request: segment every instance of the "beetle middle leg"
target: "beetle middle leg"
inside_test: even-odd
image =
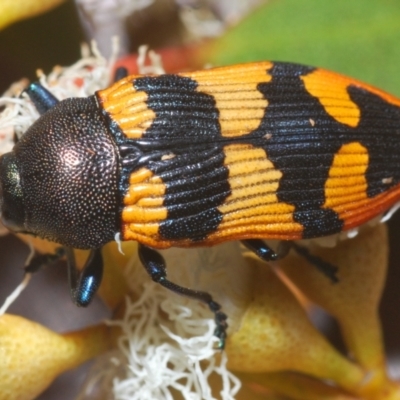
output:
[[[276,252],[269,247],[262,239],[247,239],[242,241],[243,245],[254,253],[260,258],[265,261],[275,261],[281,259],[287,255],[292,247],[300,256],[301,256],[313,265],[325,275],[334,283],[338,282],[337,273],[338,268],[319,257],[311,254],[308,249],[291,241],[281,241]]]
[[[214,332],[214,335],[219,338],[218,348],[223,350],[225,343],[227,326],[227,315],[221,311],[221,306],[215,302],[210,294],[206,292],[189,289],[176,284],[170,281],[166,277],[166,264],[162,255],[153,249],[141,244],[139,244],[138,250],[140,259],[147,272],[154,282],[158,283],[175,293],[194,299],[199,300],[207,304],[210,309],[214,314],[215,318],[216,328]]]

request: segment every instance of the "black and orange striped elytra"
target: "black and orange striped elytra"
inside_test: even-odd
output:
[[[153,279],[175,291],[205,301],[215,313],[222,347],[226,328],[226,317],[208,294],[183,288],[166,280],[164,259],[154,250],[171,247],[211,246],[228,240],[241,240],[252,250],[267,260],[277,259],[289,249],[285,246],[276,254],[260,239],[279,239],[286,243],[299,239],[325,236],[355,228],[379,215],[400,200],[400,100],[369,85],[328,71],[296,64],[273,62],[259,62],[186,73],[143,76],[128,76],[90,97],[68,99],[58,103],[42,86],[33,83],[27,91],[42,114],[10,153],[2,156],[0,164],[2,221],[12,230],[26,232],[55,241],[68,248],[92,248],[93,258],[79,277],[72,266],[70,271],[75,301],[80,305],[87,305],[101,280],[101,258],[98,248],[115,238],[139,241],[140,258]],[[72,251],[67,251],[67,258],[73,266]]]

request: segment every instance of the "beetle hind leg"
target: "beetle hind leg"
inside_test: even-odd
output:
[[[264,261],[268,262],[272,261],[276,261],[286,256],[292,247],[300,256],[306,259],[309,263],[313,265],[334,283],[338,283],[337,272],[338,268],[319,257],[311,254],[307,248],[303,247],[292,241],[281,241],[276,252],[269,247],[262,239],[247,239],[241,241],[243,245]]]
[[[246,239],[241,241],[244,246],[254,253],[260,258],[265,261],[269,262],[270,261],[275,261],[283,258],[290,252],[291,242],[280,241],[278,248],[276,252],[269,247],[263,240],[259,239]]]
[[[325,261],[321,258],[310,253],[310,252],[306,247],[300,246],[292,241],[292,246],[295,251],[301,256],[306,259],[309,263],[313,265],[326,276],[330,279],[332,283],[337,283],[339,280],[337,276],[338,267],[335,266]]]
[[[227,315],[221,311],[221,306],[213,300],[212,296],[206,292],[194,290],[180,286],[170,281],[166,277],[166,268],[165,261],[161,254],[145,245],[139,244],[139,257],[143,265],[153,281],[160,284],[171,291],[184,296],[204,302],[214,314],[215,318],[216,327],[214,334],[219,340],[218,348],[222,350],[225,346],[227,324]]]

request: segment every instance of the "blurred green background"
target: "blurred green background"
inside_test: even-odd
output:
[[[293,61],[328,68],[357,78],[380,87],[394,94],[400,95],[400,75],[398,71],[400,63],[400,0],[344,0],[326,1],[304,0],[269,0],[235,26],[228,29],[227,33],[210,46],[205,46],[202,51],[202,62],[218,65],[248,61],[265,60]],[[23,76],[34,78],[36,69],[40,67],[47,71],[54,65],[69,65],[79,57],[79,45],[84,39],[73,1],[69,1],[44,15],[16,23],[0,32],[0,92],[12,82]],[[127,30],[130,35],[132,52],[141,44],[148,44],[152,47],[178,45],[188,41],[173,5],[173,0],[162,0],[158,3],[170,3],[165,12],[153,12],[157,8],[157,1],[152,8],[139,11],[127,22]]]
[[[218,63],[228,64],[243,61],[266,60],[293,61],[326,68],[349,75],[376,85],[395,94],[400,95],[400,0],[339,0],[329,1],[301,0],[271,0],[230,32],[216,44],[212,60]]]

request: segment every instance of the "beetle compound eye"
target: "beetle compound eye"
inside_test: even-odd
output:
[[[24,230],[24,217],[25,215],[23,203],[23,196],[20,181],[20,176],[15,157],[13,153],[7,153],[0,157],[0,195],[1,219],[4,225],[9,229],[15,231],[20,231]]]

